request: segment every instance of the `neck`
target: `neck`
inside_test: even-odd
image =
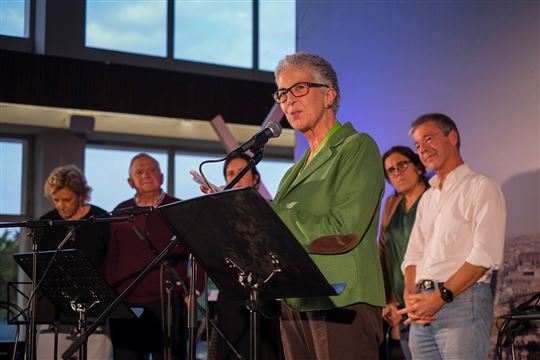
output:
[[[449,173],[450,173],[458,167],[463,164],[464,164],[464,162],[459,154],[456,157],[448,159],[447,163],[440,169],[436,171],[436,173],[439,179],[439,189],[442,189],[443,185],[444,182]]]
[[[71,217],[67,218],[64,219],[67,220],[78,220],[84,217],[88,212],[90,208],[90,205],[88,204],[82,204],[77,210]]]
[[[310,159],[314,156],[323,141],[328,133],[332,128],[336,120],[335,116],[331,115],[323,115],[323,117],[311,128],[304,133],[308,141],[310,149]]]
[[[146,193],[137,193],[135,200],[138,206],[153,206],[157,205],[160,201],[162,196],[163,196],[163,192],[160,188],[158,191]]]
[[[408,191],[403,194],[405,198],[406,209],[409,210],[425,190],[426,186],[423,182],[418,182],[412,189]]]

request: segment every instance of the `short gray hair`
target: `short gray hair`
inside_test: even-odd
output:
[[[298,67],[305,67],[310,68],[313,72],[316,80],[329,86],[336,91],[336,97],[331,107],[336,115],[340,104],[340,90],[337,75],[331,64],[323,58],[317,55],[306,52],[298,52],[287,56],[279,62],[274,72],[276,81],[282,71],[287,68],[295,66]]]
[[[153,157],[147,153],[141,152],[143,153],[139,153],[136,155],[131,159],[128,171],[129,172],[129,176],[131,179],[131,170],[134,162],[139,159],[142,158],[147,158],[153,161],[160,172],[161,174],[161,170],[159,162]]]
[[[441,113],[429,113],[420,116],[412,123],[410,127],[409,134],[412,135],[417,128],[421,125],[427,122],[431,121],[435,123],[441,130],[446,136],[452,131],[455,131],[457,135],[457,142],[456,146],[459,151],[461,143],[460,140],[460,134],[456,124],[449,116]]]

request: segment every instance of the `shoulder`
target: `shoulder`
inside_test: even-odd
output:
[[[92,205],[90,204],[91,207],[89,212],[88,215],[101,215],[106,213],[108,212],[98,206]]]
[[[388,196],[384,204],[383,211],[383,223],[388,223],[388,222],[390,218],[394,213],[397,207],[400,203],[404,196],[400,194],[398,195],[393,194]]]
[[[465,182],[466,188],[473,192],[473,194],[483,191],[494,192],[501,192],[500,187],[498,183],[494,180],[484,175],[469,169],[469,170],[463,180]]]
[[[167,194],[165,194],[165,196],[161,204],[167,204],[179,201],[181,201],[181,200],[175,197],[171,196]]]
[[[402,200],[403,196],[403,195],[400,194],[396,195],[395,194],[391,194],[386,198],[385,205],[384,203],[385,208],[390,208],[398,204]]]
[[[136,204],[134,199],[132,198],[133,199],[129,199],[118,204],[114,209],[114,210],[127,207],[135,206]]]
[[[44,219],[55,220],[60,219],[60,216],[57,210],[55,209],[53,209],[40,217],[40,219]]]
[[[373,138],[369,134],[362,132],[358,132],[351,126],[346,126],[351,124],[347,124],[342,127],[348,127],[340,134],[335,135],[340,135],[335,141],[334,146],[342,151],[351,152],[361,152],[372,155],[378,155],[380,158],[380,152],[378,146]]]

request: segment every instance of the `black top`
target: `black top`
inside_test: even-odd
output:
[[[95,266],[103,273],[104,271],[106,253],[110,234],[110,226],[106,223],[100,223],[90,222],[82,225],[75,232],[75,239],[68,240],[62,249],[76,248],[82,251]],[[70,230],[67,226],[53,226],[44,229],[43,236],[39,241],[38,246],[39,250],[55,250]],[[106,211],[98,207],[91,205],[90,211],[81,219],[86,219],[92,216],[99,216],[107,213]],[[64,220],[55,209],[43,215],[40,219],[59,220]]]

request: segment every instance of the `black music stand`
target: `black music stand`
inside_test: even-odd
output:
[[[94,320],[118,297],[87,257],[77,249],[59,250],[54,261],[40,286],[42,296],[38,295],[37,314],[37,323],[46,324],[56,323],[67,324],[77,324],[77,330],[79,335],[84,332],[87,322]],[[28,276],[32,279],[32,252],[13,254],[16,261]],[[38,252],[37,275],[38,280],[50,262],[56,250]],[[137,317],[125,304],[121,304],[109,317],[114,318],[132,318]],[[86,341],[79,351],[79,359],[86,359]]]
[[[194,256],[221,291],[239,299],[246,299],[250,315],[250,352],[251,360],[257,360],[257,311],[259,307],[259,301],[281,298],[323,296],[338,295],[325,278],[300,244],[263,198],[254,189],[244,188],[221,192],[159,207],[158,211],[176,235],[183,240]]]

